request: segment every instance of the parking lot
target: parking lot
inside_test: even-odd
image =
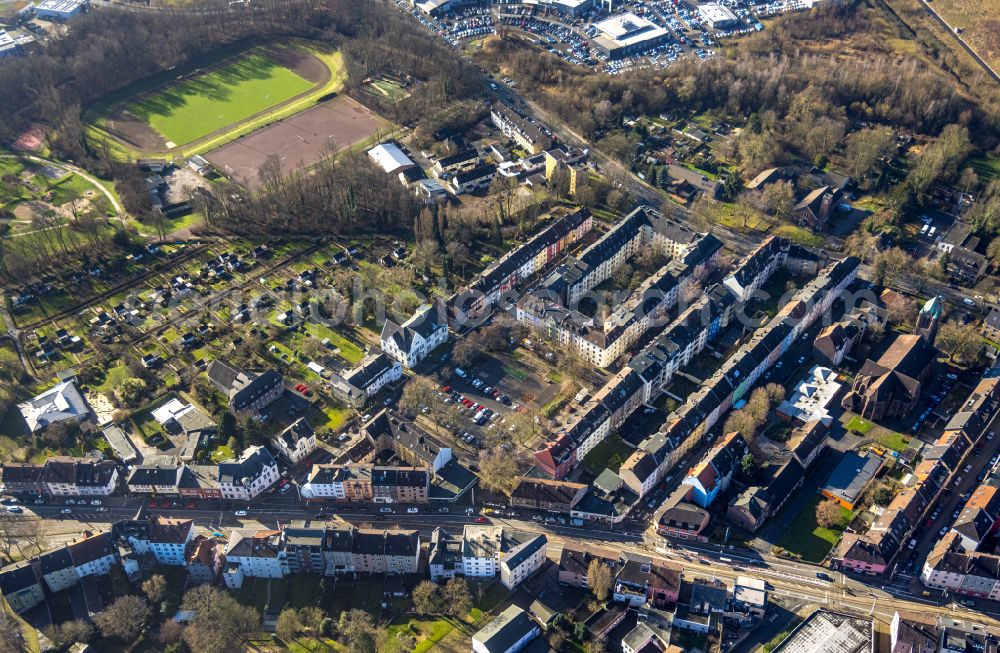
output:
[[[665,67],[685,55],[706,59],[714,55],[722,40],[747,35],[765,29],[761,19],[785,13],[809,9],[801,0],[787,0],[758,4],[743,0],[721,0],[721,4],[734,16],[726,25],[709,26],[694,2],[663,0],[633,0],[620,5],[616,4],[612,16],[628,11],[667,31],[666,41],[621,59],[611,60],[592,46],[592,40],[601,34],[595,24],[608,17],[594,8],[576,16],[516,2],[495,2],[492,7],[464,7],[448,15],[430,16],[403,0],[396,0],[397,6],[455,49],[460,49],[466,43],[497,34],[499,29],[506,33],[519,33],[526,40],[571,64],[585,66],[614,75],[629,69]]]

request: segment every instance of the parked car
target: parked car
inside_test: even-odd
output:
[[[238,517],[244,517],[248,515],[248,511],[246,510],[239,510],[235,511],[234,515]]]
[[[415,507],[409,507],[411,508],[407,508],[407,514],[417,514],[419,513],[419,509]]]
[[[381,507],[379,512],[385,514],[389,514],[394,512],[392,508],[388,507]]]

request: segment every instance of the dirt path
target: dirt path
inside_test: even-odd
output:
[[[0,154],[0,158],[21,159],[26,159],[33,162],[52,166],[78,175],[87,181],[106,197],[116,212],[116,216],[124,225],[126,215],[123,207],[116,197],[97,179],[82,169],[74,165],[55,161],[32,155],[22,155],[24,156]]]

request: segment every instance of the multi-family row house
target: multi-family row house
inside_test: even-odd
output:
[[[750,451],[745,439],[736,431],[725,436],[707,452],[704,458],[692,468],[681,484],[690,487],[689,499],[703,508],[708,508],[721,493],[727,490],[734,475],[740,467],[742,460]]]
[[[764,286],[777,270],[783,267],[791,244],[787,239],[771,236],[764,241],[752,252],[742,260],[741,264],[729,275],[723,279],[722,284],[731,291],[740,302],[746,302],[750,300],[754,293]]]
[[[220,462],[218,466],[218,486],[224,499],[249,500],[259,495],[279,480],[280,476],[277,465],[273,457],[266,448],[259,446],[248,447],[236,460]]]
[[[677,603],[680,594],[682,575],[681,568],[673,565],[655,563],[649,558],[632,554],[622,555],[613,584],[613,595],[616,600],[638,607],[648,603],[655,608],[663,608]]]
[[[5,463],[2,468],[2,481],[8,492],[27,492],[57,496],[106,496],[115,492],[120,475],[118,467],[115,462],[91,457],[78,457],[59,456],[49,458],[43,464],[13,463]]]
[[[456,196],[479,191],[487,188],[492,184],[499,170],[495,164],[490,163],[481,165],[466,171],[459,172],[450,177],[445,184],[446,189]]]
[[[351,527],[336,527],[330,524],[317,527],[290,525],[281,530],[235,531],[226,549],[223,577],[228,587],[240,587],[246,577],[280,578],[293,573],[314,573],[328,575],[361,573],[384,574],[411,574],[419,571],[420,539],[418,531],[400,530],[370,530]]]
[[[509,589],[513,589],[540,568],[546,561],[547,538],[543,535],[495,526],[466,525],[463,530],[462,543],[462,575],[474,578],[491,578],[499,576],[502,583]]]
[[[360,529],[355,532],[352,550],[353,565],[355,573],[390,574],[405,574],[416,573],[419,567],[420,539],[418,531],[390,530],[374,530]]]
[[[145,548],[152,554],[158,564],[172,566],[185,566],[187,560],[186,555],[189,543],[194,539],[196,534],[193,520],[187,519],[174,519],[158,516],[153,516],[148,520],[147,540],[139,548]]]
[[[34,567],[37,573],[51,592],[58,592],[74,585],[81,579],[93,575],[107,575],[118,562],[117,550],[112,544],[109,533],[101,532],[40,555]]]
[[[301,462],[318,447],[316,434],[305,418],[299,418],[274,436],[271,441],[279,455],[288,461],[292,466]]]
[[[127,491],[132,494],[150,496],[178,497],[197,499],[212,499],[223,498],[217,481],[218,465],[189,465],[183,463],[179,466],[164,464],[138,465],[133,467],[125,484]]]
[[[536,125],[516,112],[515,110],[503,103],[496,103],[491,106],[491,118],[493,123],[504,135],[513,140],[530,154],[540,154],[552,147],[552,139]]]
[[[356,408],[361,408],[366,404],[385,386],[398,381],[402,378],[402,366],[399,361],[391,358],[384,353],[378,352],[365,357],[356,367],[340,376],[335,375],[331,380],[331,386],[335,394],[346,403]]]
[[[126,488],[130,494],[140,494],[150,496],[179,496],[179,488],[186,466],[153,464],[151,465],[137,465],[133,467],[126,482]]]
[[[412,368],[425,358],[429,353],[448,340],[448,325],[446,308],[443,302],[437,301],[433,305],[426,304],[418,308],[414,315],[400,325],[388,318],[383,326],[380,338],[383,352],[407,368]]]
[[[669,416],[663,428],[643,441],[622,467],[621,477],[630,489],[642,497],[694,448],[736,402],[748,395],[757,382],[788,350],[794,341],[822,315],[828,312],[832,303],[857,276],[860,261],[853,256],[830,264],[822,273],[799,290],[774,318],[753,333],[696,392],[692,393],[682,405]],[[648,389],[647,398],[660,392],[659,387]]]
[[[547,558],[546,554],[547,540],[546,535],[533,535],[525,538],[514,536],[505,539],[506,550],[502,551],[502,556],[500,560],[500,579],[502,584],[510,590],[517,587],[537,570],[543,566]]]
[[[555,273],[517,302],[516,315],[517,319],[554,340],[572,349],[593,366],[604,368],[624,354],[651,329],[662,327],[669,318],[669,312],[677,303],[678,297],[715,256],[722,244],[712,235],[705,235],[691,245],[686,253],[665,265],[643,282],[624,303],[603,319],[588,316],[565,302],[563,292],[566,278]]]
[[[927,557],[921,570],[920,577],[925,586],[950,593],[994,600],[1000,599],[1000,556],[993,554],[966,551],[961,545],[961,534],[954,532],[950,532],[938,541]]]
[[[581,550],[567,545],[562,551],[559,559],[558,580],[560,584],[581,588],[588,588],[588,570],[595,560],[609,569],[613,580],[612,587],[616,599],[637,607],[648,603],[657,609],[678,602],[683,575],[681,568],[667,563],[658,563],[646,557],[633,554],[622,554],[589,547]]]
[[[577,242],[593,228],[593,217],[587,209],[581,208],[574,212],[551,221],[545,228],[519,247],[509,252],[474,278],[468,286],[459,290],[448,302],[456,328],[461,328],[464,323],[482,315],[500,302],[501,297],[515,289],[517,285],[529,279],[567,251],[571,245]]]
[[[388,409],[383,409],[361,426],[362,438],[372,442],[374,451],[391,453],[409,466],[429,468],[435,474],[452,461],[452,450],[448,447],[440,447],[433,444],[428,434],[410,421]]]
[[[428,469],[411,467],[376,466],[368,464],[352,465],[313,465],[306,483],[302,487],[302,496],[307,499],[322,499],[349,502],[407,503],[424,503],[428,501],[432,473]]]
[[[993,651],[1000,648],[1000,631],[981,623],[943,615],[934,616],[921,613],[900,612],[896,611],[890,623],[890,653],[963,653],[969,651]]]
[[[779,511],[784,504],[804,482],[806,470],[813,464],[825,447],[829,431],[827,426],[819,420],[815,420],[793,430],[785,446],[785,451],[790,455],[766,482],[748,487],[727,506],[726,518],[729,522],[749,532],[754,532],[772,515]]]
[[[1000,378],[983,378],[945,427],[943,434],[925,452],[923,459],[914,469],[915,483],[904,489],[882,513],[867,533],[846,535],[834,555],[842,567],[863,573],[880,574],[893,571],[895,561],[909,539],[918,537],[918,527],[956,478],[964,474],[964,467],[971,452],[985,437],[985,430],[1000,406]],[[977,550],[986,538],[992,536],[1000,525],[1000,494],[996,489],[1000,482],[991,478],[987,483],[976,488],[963,507],[948,534],[928,557],[921,573],[921,580],[930,587],[942,588],[954,583],[956,591],[984,595],[978,588],[984,583],[974,574],[994,563],[990,557],[981,557]],[[966,564],[973,575],[959,571]]]
[[[665,501],[658,512],[656,519],[656,529],[661,535],[686,538],[700,538],[709,520],[707,509],[719,495],[727,490],[744,457],[749,453],[749,447],[741,434],[733,432],[727,435],[708,451],[701,461],[691,468],[680,485]],[[642,458],[649,464],[649,458]]]
[[[45,600],[45,594],[40,579],[32,565],[27,563],[19,563],[0,570],[0,592],[6,601],[8,606],[16,612],[21,613],[33,609]]]
[[[226,564],[223,573],[223,578],[227,587],[232,589],[241,587],[245,577],[260,578],[281,578],[287,576],[290,572],[282,546],[280,530],[260,530],[236,529],[231,535],[225,551]]]
[[[471,170],[479,166],[481,160],[479,152],[474,148],[469,148],[457,153],[439,158],[433,165],[431,169],[432,174],[437,178],[441,178],[443,174],[448,173],[451,175]]]
[[[564,307],[575,309],[582,298],[596,286],[612,276],[623,264],[641,250],[650,247],[674,259],[680,259],[696,273],[705,269],[714,259],[715,254],[721,249],[721,243],[713,237],[697,233],[682,223],[661,215],[647,207],[639,207],[626,216],[576,257],[570,257],[539,284],[554,299],[559,299]]]
[[[687,365],[728,326],[737,302],[735,296],[721,285],[715,285],[698,298],[689,306],[657,337],[629,362],[629,367],[637,371],[647,384],[656,388],[666,386],[678,370]]]
[[[544,510],[552,512],[567,513],[572,511],[588,491],[589,486],[583,484],[564,481],[524,477],[519,477],[510,496],[510,505],[523,508]]]
[[[432,581],[436,582],[453,578],[457,575],[463,575],[463,540],[461,536],[457,536],[437,526],[432,533],[428,551],[428,572]]]
[[[225,545],[214,537],[199,535],[188,543],[185,558],[185,566],[192,583],[215,583],[220,577],[225,561]]]
[[[220,360],[213,360],[206,370],[208,378],[216,388],[228,398],[230,409],[239,416],[258,414],[284,393],[284,385],[282,375],[273,369],[259,373],[247,372]]]

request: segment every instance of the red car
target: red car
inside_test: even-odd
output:
[[[473,521],[478,524],[483,524],[488,523],[488,520],[484,517],[478,517]]]
[[[445,393],[450,393],[451,391],[451,387],[447,385],[443,385],[445,386],[442,386],[441,391]]]
[[[149,501],[148,507],[153,508],[159,507],[156,501]]]
[[[294,386],[295,391],[301,392],[306,388],[305,384],[301,383],[299,383]]]
[[[190,509],[194,509],[196,506],[195,502],[191,501],[190,501],[186,503],[186,508]]]

